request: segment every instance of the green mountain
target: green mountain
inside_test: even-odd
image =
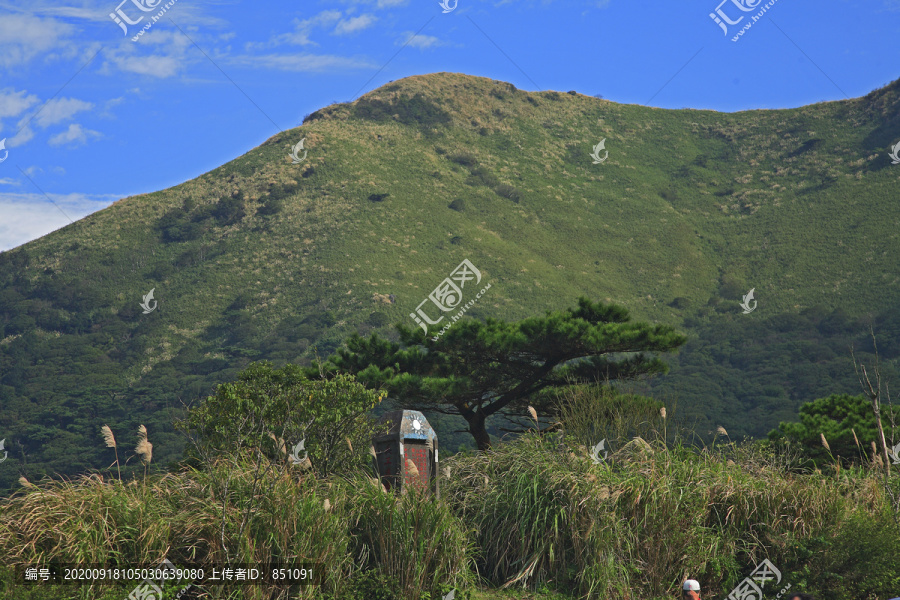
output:
[[[861,98],[790,109],[723,113],[623,105],[575,93],[521,91],[507,83],[441,72],[392,82],[350,103],[332,105],[305,117],[302,127],[285,132],[220,168],[165,191],[131,197],[18,249],[0,254],[0,438],[5,438],[9,459],[0,465],[0,488],[10,488],[18,477],[106,468],[115,458],[99,436],[104,423],[116,433],[124,463],[138,424],[146,424],[159,466],[180,456],[181,442],[169,423],[185,404],[205,396],[253,360],[306,363],[329,354],[352,332],[390,334],[392,322],[414,324],[409,315],[466,258],[492,286],[466,314],[510,320],[574,305],[577,295],[624,304],[636,319],[673,324],[693,337],[679,355],[670,358],[672,372],[648,387],[698,430],[723,424],[732,436],[763,434],[796,413],[800,403],[831,393],[859,393],[848,349],[871,350],[867,329],[873,323],[887,374],[893,376],[900,351],[899,166],[892,165],[886,151],[900,138],[900,80]],[[757,309],[744,315],[738,302],[753,287]],[[306,157],[296,165],[288,155],[302,138]],[[139,304],[153,290],[148,313]],[[449,433],[445,434],[458,445],[466,436]]]

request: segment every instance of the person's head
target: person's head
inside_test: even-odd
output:
[[[683,583],[682,598],[685,600],[700,600],[700,586],[697,580],[688,579]]]
[[[815,600],[814,596],[804,593],[796,593],[790,596],[789,600]]]

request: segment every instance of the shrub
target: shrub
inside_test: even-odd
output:
[[[464,152],[459,153],[455,153],[449,157],[451,161],[462,166],[469,167],[474,167],[477,163],[475,156],[470,153]]]
[[[345,596],[346,600],[396,600],[401,597],[401,589],[397,578],[380,573],[376,568],[364,571],[360,571],[351,579],[350,588]]]
[[[239,195],[222,199],[212,207],[210,214],[221,225],[231,225],[241,221],[245,215],[245,205],[242,195]]]
[[[799,413],[799,422],[781,422],[778,428],[768,434],[770,440],[785,439],[798,445],[802,450],[804,456],[818,465],[827,464],[837,459],[846,465],[867,462],[870,454],[870,443],[877,439],[875,419],[870,401],[864,395],[833,394],[801,405]],[[895,439],[890,427],[892,411],[896,416],[892,419],[900,424],[900,407],[885,405],[882,409],[883,424],[888,441]],[[830,450],[826,450],[820,442],[823,434],[828,442]],[[899,426],[896,434],[900,434]],[[861,444],[858,448],[856,440]]]
[[[496,176],[484,167],[476,167],[471,170],[470,176],[466,180],[466,184],[474,186],[485,186],[493,188],[499,185],[499,181]]]
[[[458,198],[451,202],[448,206],[451,209],[459,212],[463,212],[466,208],[464,199]]]
[[[380,194],[372,194],[368,196],[368,200],[374,202],[381,202],[385,200],[391,194],[387,193],[382,193]]]
[[[684,310],[689,308],[691,303],[689,299],[684,297],[677,297],[669,303],[669,306],[679,310]]]
[[[242,372],[237,381],[218,386],[215,394],[190,410],[187,417],[179,426],[195,434],[195,453],[201,457],[226,455],[244,449],[255,449],[271,456],[273,460],[285,460],[289,447],[305,439],[305,450],[313,467],[321,474],[347,470],[353,466],[363,466],[368,463],[367,455],[351,450],[344,440],[348,437],[357,448],[367,448],[375,428],[366,412],[379,403],[384,395],[366,389],[351,376],[339,375],[329,380],[308,380],[299,366],[289,364],[274,370],[269,363],[253,363]]]
[[[368,324],[374,327],[382,327],[386,325],[390,322],[390,318],[385,314],[377,311],[370,314],[367,320]]]
[[[304,117],[302,123],[305,124],[313,121],[318,120],[326,118],[321,109],[309,114]]]
[[[264,215],[273,215],[281,212],[284,206],[284,201],[280,198],[270,196],[257,210],[257,214]]]
[[[395,114],[400,122],[407,125],[417,124],[421,126],[430,127],[449,124],[452,120],[449,113],[440,108],[438,104],[428,99],[419,92],[412,97],[402,94],[387,101],[373,98],[363,98],[357,101],[354,107],[354,117],[379,122],[391,120]]]
[[[502,197],[509,199],[516,203],[519,203],[522,197],[521,192],[513,186],[506,184],[500,184],[493,188],[495,192]]]

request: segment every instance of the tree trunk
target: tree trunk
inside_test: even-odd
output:
[[[480,410],[474,412],[470,411],[464,415],[469,425],[469,430],[475,441],[479,451],[488,450],[491,446],[490,437],[485,427],[486,415]]]

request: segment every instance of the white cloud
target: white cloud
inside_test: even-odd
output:
[[[121,104],[125,99],[124,95],[120,97],[109,99],[104,103],[104,109],[102,115],[105,116],[111,116],[110,110]]]
[[[172,77],[178,74],[180,69],[183,65],[179,59],[172,56],[151,55],[147,56],[119,56],[111,58],[110,62],[116,66],[121,71],[133,73],[140,75],[148,75],[162,79]]]
[[[101,137],[100,133],[96,131],[85,129],[79,124],[70,124],[67,130],[51,137],[48,143],[52,146],[58,146],[68,144],[74,146],[82,145],[87,143],[89,137]]]
[[[18,181],[10,178],[0,178],[0,185],[12,185],[17,186],[22,184]]]
[[[393,7],[404,6],[408,4],[408,0],[377,0],[377,8],[389,8]]]
[[[101,70],[104,74],[110,74],[115,70],[163,79],[176,76],[184,70],[188,60],[187,49],[193,46],[190,40],[176,30],[158,29],[154,28],[149,30],[137,43],[129,41],[114,49],[108,49],[103,53],[106,59]],[[151,46],[157,50],[150,50]]]
[[[315,28],[319,28],[328,27],[340,21],[342,13],[336,10],[327,10],[319,13],[311,18],[303,20],[294,19],[295,31],[277,36],[267,46],[286,44],[301,45],[319,45],[309,39],[309,36]]]
[[[80,112],[92,109],[95,104],[72,98],[60,98],[56,99],[52,99],[39,109],[34,118],[35,123],[43,128],[71,119],[73,116]]]
[[[335,28],[334,33],[339,34],[344,34],[353,33],[365,29],[374,23],[378,19],[371,15],[366,14],[347,19],[342,19]]]
[[[246,55],[232,59],[230,63],[239,66],[299,72],[319,72],[327,70],[345,69],[376,68],[378,65],[363,59],[358,59],[332,55],[296,54],[287,54],[285,55]]]
[[[69,217],[73,220],[77,220],[108,206],[120,198],[112,195],[92,196],[85,194],[48,194],[52,202],[42,194],[32,193],[0,193],[0,251],[8,250],[48,234],[70,223]]]
[[[33,139],[35,135],[33,130],[30,127],[26,126],[25,127],[21,127],[17,134],[13,137],[8,139],[6,143],[7,148],[12,148],[21,146]]]
[[[407,44],[408,46],[423,49],[439,46],[447,45],[434,36],[422,35],[414,35],[413,32],[405,32],[403,35],[404,37],[396,42],[398,45]]]
[[[76,28],[71,25],[49,18],[42,18],[29,14],[6,14],[0,21],[0,66],[9,67],[25,65],[39,55],[47,53],[57,48],[71,51],[72,45],[68,38],[75,33]]]
[[[18,91],[13,91],[9,88],[0,91],[0,118],[11,117],[16,117],[35,104],[39,101],[37,95],[27,95],[26,90]]]

